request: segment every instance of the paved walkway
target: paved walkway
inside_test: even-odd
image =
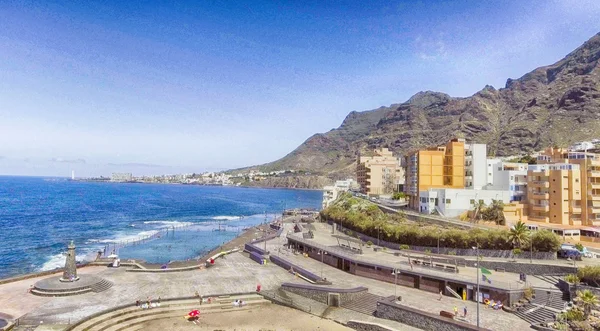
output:
[[[457,306],[461,312],[463,307],[467,306],[468,312],[466,320],[470,323],[476,324],[476,303],[471,301],[464,301],[451,297],[446,296],[440,301],[438,301],[439,295],[420,290],[392,284],[354,275],[329,266],[311,258],[306,258],[301,255],[295,255],[290,252],[284,250],[281,254],[286,259],[319,275],[322,271],[324,277],[333,282],[332,287],[342,287],[347,288],[351,287],[364,286],[368,288],[370,293],[386,297],[391,295],[395,295],[395,290],[402,298],[402,304],[438,315],[440,310],[453,311],[453,307]],[[509,331],[529,329],[529,324],[518,317],[512,314],[500,311],[485,309],[480,305],[480,316],[481,326],[487,328],[494,330],[502,330]],[[267,244],[269,249],[274,253],[280,246],[280,241],[277,239]],[[296,278],[295,282],[299,282]]]
[[[68,297],[38,297],[27,293],[28,287],[44,277],[0,285],[0,313],[6,313],[16,318],[30,312],[35,312],[24,317],[26,321],[62,324],[76,321],[91,314],[116,306],[139,300],[173,297],[193,296],[196,290],[203,295],[255,291],[258,283],[265,289],[278,288],[281,283],[293,281],[294,277],[278,266],[271,264],[262,266],[239,253],[235,253],[217,261],[216,265],[205,270],[165,273],[138,273],[126,272],[124,268],[115,269],[104,267],[86,267],[77,271],[81,274],[95,274],[114,283],[114,287],[99,293],[91,293]]]

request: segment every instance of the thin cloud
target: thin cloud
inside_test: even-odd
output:
[[[127,167],[136,167],[155,168],[163,168],[164,166],[154,164],[138,163],[109,163],[108,166]]]
[[[442,38],[443,34],[441,32],[437,38],[425,38],[420,35],[416,36],[414,43],[416,51],[417,56],[423,60],[430,61],[447,58],[448,54],[448,50],[445,42]]]
[[[51,161],[53,162],[60,163],[79,164],[84,164],[87,162],[83,159],[70,159],[56,158],[52,158]]]

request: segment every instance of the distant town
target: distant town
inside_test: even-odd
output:
[[[229,174],[224,172],[214,172],[194,173],[167,175],[143,176],[135,176],[131,173],[114,173],[109,177],[99,176],[101,177],[80,178],[76,178],[73,172],[71,180],[112,182],[123,183],[149,183],[172,184],[205,185],[232,186],[239,186],[243,183],[257,182],[271,177],[297,175],[311,175],[303,171],[289,170],[267,172],[253,171],[233,174]]]

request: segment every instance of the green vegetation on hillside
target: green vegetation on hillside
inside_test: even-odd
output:
[[[519,163],[536,164],[537,162],[536,158],[531,156],[532,155],[526,155],[524,156],[515,158],[508,160],[508,162]]]
[[[419,224],[408,221],[400,214],[385,214],[375,205],[365,200],[353,197],[349,194],[344,194],[329,207],[321,212],[322,219],[332,221],[350,229],[376,238],[379,231],[379,239],[404,245],[431,246],[437,246],[439,238],[441,247],[446,247],[462,249],[468,249],[477,245],[482,249],[511,250],[518,247],[523,251],[530,251],[530,240],[533,239],[533,251],[554,252],[560,248],[559,238],[550,231],[537,231],[532,234],[520,230],[514,231],[493,229],[489,230],[476,229],[464,230],[451,228],[449,229],[438,226]]]

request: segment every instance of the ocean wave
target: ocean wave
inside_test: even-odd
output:
[[[212,217],[212,219],[217,220],[239,220],[240,218],[240,216],[214,216],[216,217]]]
[[[192,222],[172,221],[146,221],[142,223],[145,224],[160,224],[169,226],[188,226],[193,224]]]
[[[155,230],[150,230],[148,231],[143,231],[136,234],[121,234],[112,239],[91,239],[87,241],[90,243],[121,243],[123,242],[139,240],[143,238],[155,235],[161,231]]]
[[[61,253],[50,256],[47,260],[39,269],[39,271],[43,271],[52,270],[58,268],[62,268],[65,266],[66,254]],[[82,262],[87,261],[86,258],[90,259],[89,258],[89,253],[84,253],[80,254],[76,254],[76,261]]]

